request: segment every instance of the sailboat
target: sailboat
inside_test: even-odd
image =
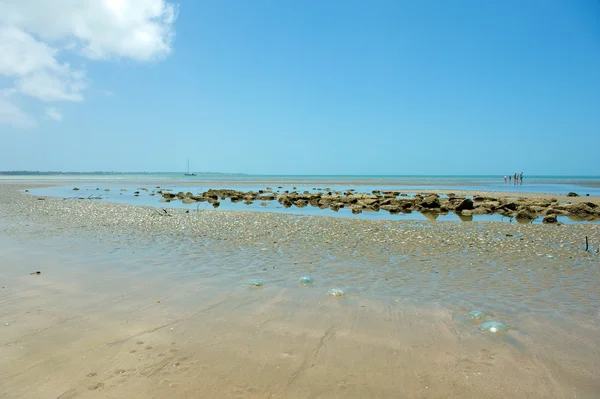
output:
[[[196,174],[195,173],[191,173],[190,170],[190,166],[189,159],[188,157],[187,169],[185,174],[183,175],[188,176],[196,176]]]

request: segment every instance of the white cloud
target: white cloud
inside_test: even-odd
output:
[[[46,111],[46,115],[50,118],[56,121],[61,121],[63,117],[61,113],[54,108],[47,108]]]
[[[72,67],[64,58],[86,60],[109,60],[117,58],[127,58],[142,62],[159,60],[169,55],[174,34],[173,26],[178,8],[167,0],[1,0],[0,5],[0,75],[13,80],[12,95],[33,98],[46,102],[69,101],[82,101],[89,82],[83,67]],[[16,115],[15,106],[7,95],[2,100],[4,116],[12,103],[11,115]]]

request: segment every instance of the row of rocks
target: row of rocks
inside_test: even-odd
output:
[[[309,192],[299,193],[295,191],[278,194],[274,193],[270,189],[257,192],[251,191],[246,192],[227,189],[211,189],[198,195],[188,192],[175,193],[167,191],[158,191],[163,197],[162,201],[180,200],[184,203],[209,202],[216,208],[220,205],[219,200],[229,199],[233,202],[243,202],[249,205],[255,201],[277,201],[286,208],[293,206],[300,208],[310,206],[337,211],[341,208],[349,208],[353,213],[387,211],[392,214],[418,212],[434,214],[445,214],[452,212],[462,216],[497,214],[515,218],[519,221],[530,221],[543,215],[545,223],[556,223],[556,216],[567,216],[577,220],[600,221],[600,206],[594,202],[560,203],[555,199],[533,199],[521,198],[515,199],[478,196],[471,198],[448,194],[446,198],[435,194],[418,194],[412,197],[398,191],[382,191],[376,190],[369,194],[359,193],[349,190],[345,192]]]

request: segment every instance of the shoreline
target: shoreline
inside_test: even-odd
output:
[[[81,398],[110,397],[255,397],[298,398],[310,396],[347,397],[505,397],[507,392],[519,397],[593,397],[600,389],[599,369],[594,355],[598,349],[598,255],[583,249],[585,235],[595,249],[600,242],[600,225],[525,225],[487,222],[463,223],[352,220],[321,217],[241,212],[189,212],[172,208],[162,214],[154,208],[90,201],[40,200],[18,192],[26,186],[0,184],[0,275],[6,276],[0,294],[2,326],[6,335],[0,346],[0,396]],[[501,337],[482,333],[462,315],[475,308],[508,325],[511,331]],[[307,287],[297,285],[298,276],[312,274],[316,283]],[[345,298],[330,298],[326,292],[333,287],[344,289]],[[247,286],[250,278],[261,278],[266,284],[258,290]]]
[[[490,182],[451,180],[443,182],[438,179],[392,179],[385,178],[379,179],[367,178],[363,179],[359,178],[350,180],[346,179],[300,179],[294,176],[288,178],[250,179],[246,180],[234,179],[219,179],[201,180],[187,179],[182,176],[179,180],[155,178],[131,179],[130,177],[118,178],[109,177],[95,179],[87,177],[69,179],[61,178],[4,178],[0,175],[0,184],[18,184],[25,183],[42,184],[47,182],[51,184],[98,184],[102,183],[117,184],[151,184],[188,186],[192,185],[203,186],[217,185],[222,186],[229,185],[233,186],[248,185],[262,186],[267,185],[316,185],[357,186],[401,186],[405,187],[414,186],[429,186],[428,190],[434,190],[438,187],[450,185],[456,185],[460,186],[459,182],[480,186],[484,186]],[[566,186],[575,183],[582,189],[587,188],[595,189],[600,188],[600,180],[587,181],[583,180],[566,180],[551,183],[557,185]],[[497,179],[496,184],[507,188],[523,186],[522,184],[504,183],[501,179]],[[536,182],[531,183],[525,180],[524,185],[533,184],[531,185],[541,184]],[[452,187],[444,190],[452,191]],[[483,190],[493,192],[495,190]]]

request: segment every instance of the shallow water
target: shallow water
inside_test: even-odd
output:
[[[3,397],[95,397],[147,397],[152,394],[156,397],[306,397],[498,397],[502,391],[524,397],[594,397],[599,388],[597,355],[599,326],[594,278],[543,267],[511,275],[508,281],[501,266],[471,258],[417,258],[391,261],[381,249],[355,258],[333,257],[291,245],[279,252],[212,242],[176,245],[172,238],[154,239],[103,236],[94,245],[86,233],[44,239],[48,231],[33,231],[0,241],[3,265],[5,278],[0,296],[2,331],[0,379]],[[483,308],[490,317],[508,324],[510,331],[502,336],[490,336],[477,330],[478,323],[464,317],[466,310]],[[310,273],[315,283],[299,286],[297,277]],[[343,288],[344,298],[327,297],[331,287]],[[250,277],[263,279],[263,287],[248,287]],[[39,276],[28,275],[33,270],[42,270]],[[22,249],[27,248],[28,258],[23,258]]]
[[[460,224],[390,223],[370,222],[355,229],[337,227],[321,218],[277,218],[269,225],[260,224],[261,218],[251,218],[258,234],[225,229],[238,223],[236,214],[213,226],[213,234],[201,234],[191,228],[150,229],[140,221],[100,225],[94,215],[110,205],[91,203],[65,201],[65,214],[76,215],[82,207],[89,215],[88,222],[78,216],[75,226],[60,216],[58,221],[43,213],[49,201],[30,201],[23,216],[0,218],[0,338],[0,397],[94,398],[99,397],[241,397],[303,398],[308,397],[490,397],[597,397],[600,390],[599,365],[600,303],[598,257],[575,244],[579,228],[596,243],[595,226],[510,226],[510,235],[485,223]],[[510,330],[501,336],[478,331],[479,320],[469,320],[464,314],[475,309],[485,312],[488,320],[503,322]],[[297,280],[306,274],[314,278],[313,284],[301,285]],[[328,297],[331,288],[343,289],[344,297]],[[262,279],[264,286],[249,287],[250,279]],[[127,214],[131,209],[112,206],[112,212]],[[168,223],[159,217],[151,223]]]
[[[261,185],[265,184],[294,185],[318,185],[325,184],[341,185],[386,186],[391,185],[408,189],[428,188],[540,193],[566,194],[569,190],[596,196],[600,195],[600,176],[524,176],[524,182],[516,184],[504,182],[503,176],[491,175],[484,176],[478,175],[457,176],[425,175],[420,176],[386,175],[264,175],[209,173],[200,173],[195,176],[185,176],[181,173],[155,173],[87,174],[83,173],[75,174],[66,174],[30,175],[1,175],[0,179],[10,181],[42,182],[46,181],[77,182],[94,180],[98,182],[115,181],[129,182],[133,181],[142,183],[163,182],[176,185],[179,183],[205,185],[224,183],[238,185]]]

